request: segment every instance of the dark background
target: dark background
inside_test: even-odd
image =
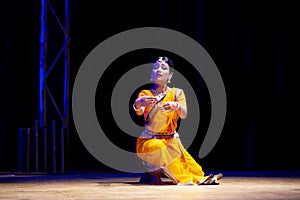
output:
[[[143,1],[109,1],[88,0],[84,1],[71,1],[70,64],[70,96],[77,71],[90,51],[104,40],[120,32],[134,28],[150,26],[170,28],[181,32],[198,41],[210,55],[216,64],[223,78],[227,95],[227,117],[220,139],[209,155],[202,159],[197,158],[201,143],[195,142],[187,149],[206,170],[299,170],[299,146],[297,141],[299,118],[298,84],[299,58],[299,16],[296,6],[287,1],[278,2],[274,1],[226,0],[222,1],[212,0],[187,1],[179,0],[165,1],[161,0]],[[39,98],[38,94],[39,78],[40,0],[12,0],[0,2],[1,24],[1,48],[0,61],[1,65],[0,82],[1,86],[0,157],[0,171],[17,171],[18,163],[18,127],[34,127],[34,121],[39,118]],[[196,91],[200,92],[199,98],[202,119],[196,141],[203,140],[209,121],[209,102],[207,91],[201,78],[191,72],[192,68],[179,56],[149,49],[132,52],[122,56],[112,64],[99,84],[96,100],[96,106],[100,122],[111,131],[110,139],[123,148],[133,150],[135,139],[127,136],[120,132],[111,118],[109,106],[101,109],[103,105],[110,105],[110,94],[115,83],[130,67],[148,62],[159,53],[163,53],[174,58],[175,65],[184,67],[178,69],[188,77]],[[110,168],[100,163],[90,155],[82,144],[73,125],[72,114],[70,113],[68,164],[68,170],[105,170]],[[49,45],[48,66],[55,57],[63,42],[63,35],[49,11],[49,29],[48,33]],[[62,59],[58,59],[57,67],[52,70],[48,83],[52,88],[54,96],[61,102],[62,90]],[[63,19],[64,1],[51,1],[59,17]],[[50,119],[58,119],[53,107],[49,106]],[[127,66],[120,70],[120,65]],[[104,95],[103,100],[98,97]]]

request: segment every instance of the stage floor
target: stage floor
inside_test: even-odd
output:
[[[7,200],[87,200],[101,199],[110,200],[118,199],[129,200],[169,199],[176,200],[180,199],[191,200],[197,199],[210,200],[251,200],[255,199],[266,200],[300,200],[300,179],[299,172],[295,173],[268,173],[264,172],[258,173],[247,173],[221,172],[225,175],[220,181],[220,185],[190,186],[181,186],[171,185],[170,179],[162,178],[165,184],[159,186],[143,185],[138,183],[140,174],[112,173],[96,173],[53,175],[36,175],[14,174],[4,173],[0,174],[0,199]]]

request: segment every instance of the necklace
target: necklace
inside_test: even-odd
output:
[[[156,96],[160,97],[164,95],[168,92],[170,88],[168,86],[165,91],[161,92],[157,92],[159,91],[153,89],[153,88],[150,89],[154,96]]]

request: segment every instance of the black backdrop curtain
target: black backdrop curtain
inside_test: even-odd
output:
[[[298,84],[295,72],[299,66],[299,38],[296,6],[292,5],[287,2],[238,0],[227,0],[223,1],[209,0],[187,1],[179,0],[165,1],[161,0],[145,1],[109,1],[87,0],[85,1],[71,1],[71,41],[70,62],[71,72],[70,85],[71,89],[78,69],[85,58],[92,49],[107,38],[120,32],[134,28],[150,26],[170,28],[181,32],[196,40],[203,46],[213,59],[218,67],[225,84],[228,104],[226,121],[220,139],[211,153],[203,159],[196,158],[201,144],[195,142],[188,149],[193,156],[197,159],[206,170],[298,170],[300,165],[295,162],[299,150],[296,138],[299,131],[297,127],[298,117],[296,111],[299,107],[297,102]],[[32,127],[38,116],[38,89],[40,14],[40,2],[36,0],[25,1],[17,0],[1,2],[1,79],[0,171],[16,171],[18,164],[18,145],[17,131],[19,127]],[[108,168],[100,163],[89,154],[80,141],[71,119],[69,145],[69,170],[95,170]],[[120,59],[119,64],[132,65],[148,62],[149,55],[155,55],[150,51],[132,53]],[[59,1],[51,1],[61,16],[63,3]],[[54,43],[61,38],[52,37],[51,41],[52,49],[59,45]],[[58,89],[61,76],[57,75],[53,83]],[[114,136],[110,138],[121,145],[120,141],[124,141],[122,137]],[[103,83],[108,86],[114,78],[106,78]],[[116,70],[107,76],[118,76]],[[130,140],[125,143],[130,146],[135,142]],[[207,100],[203,99],[204,112],[206,112],[205,105]],[[203,139],[204,135],[198,134],[198,139]],[[50,27],[55,23],[51,18]],[[203,118],[204,127],[207,119]],[[50,55],[51,59],[56,55]]]

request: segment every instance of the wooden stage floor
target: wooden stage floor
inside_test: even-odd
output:
[[[110,200],[118,199],[129,200],[147,200],[151,199],[166,200],[170,199],[175,200],[183,199],[188,200],[192,200],[196,199],[203,200],[251,200],[255,199],[266,200],[300,200],[300,179],[299,172],[281,173],[271,172],[273,173],[261,172],[259,173],[223,172],[224,176],[220,181],[220,185],[192,186],[180,186],[172,185],[169,179],[163,178],[165,184],[159,186],[143,185],[138,183],[140,174],[112,173],[78,173],[58,175],[33,175],[0,173],[0,199],[7,200],[97,200],[101,199]]]

